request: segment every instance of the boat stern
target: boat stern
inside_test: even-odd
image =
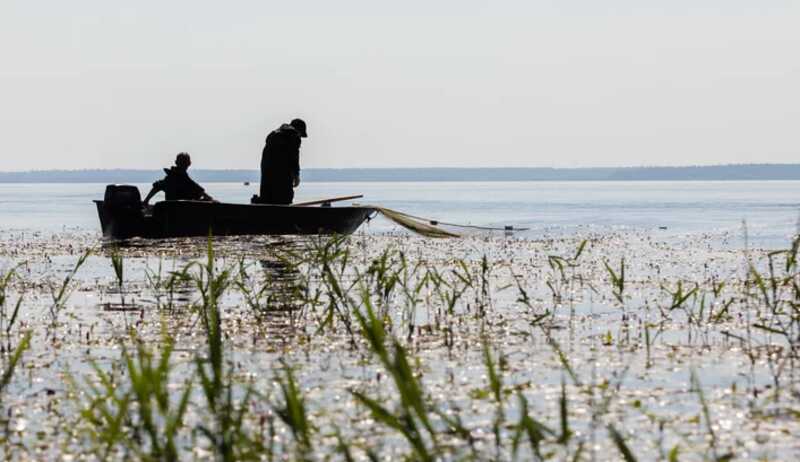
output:
[[[142,236],[145,229],[145,219],[141,203],[141,198],[138,188],[128,185],[107,185],[104,200],[93,200],[96,206],[102,230],[103,236],[107,238],[120,239]]]

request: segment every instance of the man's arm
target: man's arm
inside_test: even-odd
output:
[[[296,143],[292,147],[290,154],[290,165],[293,181],[293,186],[295,187],[299,186],[300,182],[299,150],[300,148],[300,138],[297,138]]]
[[[147,195],[143,202],[143,205],[148,205],[150,199],[154,196],[159,192],[163,191],[163,181],[159,180],[161,181],[154,182],[152,188],[148,194]]]
[[[187,182],[186,187],[192,190],[191,196],[201,201],[214,201],[213,197],[212,197],[206,192],[202,186],[201,186],[187,175]]]

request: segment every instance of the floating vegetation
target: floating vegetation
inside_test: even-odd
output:
[[[5,241],[0,257],[0,451],[5,459],[236,460],[792,460],[800,456],[796,435],[800,433],[800,238],[781,251],[731,250],[714,245],[713,236],[694,236],[677,243],[662,242],[645,233],[621,232],[537,240],[477,236],[454,240],[428,240],[411,236],[359,235],[348,237],[179,239],[155,242],[136,241],[105,246],[86,236],[65,233],[59,246],[43,235],[43,246]]]

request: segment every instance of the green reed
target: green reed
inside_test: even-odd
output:
[[[87,380],[87,402],[81,414],[89,435],[98,445],[98,456],[105,459],[116,453],[134,454],[139,460],[176,461],[181,459],[177,444],[181,437],[192,388],[191,378],[186,381],[176,399],[172,389],[174,340],[163,330],[159,353],[152,351],[131,332],[131,338],[136,344],[135,354],[131,354],[126,346],[122,346],[122,359],[125,375],[118,375],[103,369],[94,362],[95,377]],[[120,383],[125,376],[127,383]]]
[[[620,261],[619,270],[615,270],[606,260],[603,263],[608,274],[611,285],[613,290],[613,294],[617,301],[624,307],[625,303],[624,294],[626,278],[625,271],[625,261],[623,257]]]
[[[123,348],[124,375],[96,369],[97,382],[90,386],[90,412],[85,416],[101,449],[99,456],[123,453],[140,459],[176,460],[187,456],[180,444],[200,435],[217,460],[317,460],[329,441],[335,441],[335,451],[343,460],[380,459],[380,450],[349,441],[338,429],[313,424],[309,410],[315,405],[303,393],[297,378],[299,369],[285,357],[275,369],[274,382],[281,390],[277,397],[235,380],[222,312],[223,297],[234,288],[256,320],[286,307],[304,337],[335,335],[344,328],[352,350],[360,350],[376,361],[391,383],[389,394],[374,395],[364,385],[351,388],[349,398],[375,421],[376,446],[386,440],[399,439],[407,446],[407,460],[484,459],[588,460],[598,433],[627,461],[636,460],[637,444],[644,438],[614,420],[624,379],[632,361],[617,341],[615,350],[625,362],[607,379],[583,376],[582,366],[571,354],[572,338],[558,332],[556,310],[547,310],[521,276],[513,275],[520,315],[532,327],[537,327],[557,359],[562,379],[554,415],[543,415],[530,408],[531,394],[515,387],[509,360],[494,343],[503,332],[492,325],[495,265],[485,255],[478,261],[454,259],[435,266],[395,248],[385,248],[363,266],[353,268],[355,257],[346,238],[312,239],[305,248],[274,251],[296,275],[286,302],[273,295],[281,283],[268,276],[256,282],[243,258],[233,268],[220,267],[210,239],[205,262],[188,265],[154,290],[170,289],[191,281],[199,297],[193,308],[202,329],[204,343],[180,373],[184,383],[178,396],[164,398],[168,378],[177,374],[172,355],[173,339],[164,338],[158,353],[138,343],[134,354]],[[792,250],[768,255],[767,274],[750,265],[743,295],[730,297],[735,281],[714,281],[710,288],[681,281],[673,285],[662,284],[661,320],[640,322],[646,353],[645,370],[653,364],[653,349],[665,323],[686,318],[694,328],[713,329],[738,313],[740,298],[758,307],[758,317],[747,324],[753,333],[747,350],[758,360],[758,346],[769,346],[777,384],[783,372],[795,370],[800,286],[797,269],[797,245]],[[425,387],[416,351],[420,339],[438,341],[452,354],[456,340],[463,337],[464,352],[482,353],[486,384],[470,399],[485,400],[492,406],[491,435],[493,446],[475,442],[486,428],[464,424],[457,408],[435,400]],[[550,291],[566,299],[583,279],[587,241],[583,241],[571,257],[548,257]],[[595,270],[605,273],[615,300],[625,309],[630,287],[624,258],[616,269],[606,259],[598,259]],[[710,443],[709,453],[720,461],[727,457],[711,425],[711,408],[696,377],[692,376],[693,391],[697,391]],[[589,434],[583,433],[577,405],[589,410]],[[278,417],[254,415],[259,400]],[[417,312],[428,309],[430,326],[418,326]],[[269,425],[267,437],[253,429],[256,420]],[[664,458],[677,461],[680,451],[676,444]],[[183,421],[190,411],[200,417],[190,425]],[[779,338],[787,348],[777,350],[772,339]],[[481,343],[468,343],[479,331]],[[288,430],[285,442],[277,430]],[[623,346],[633,351],[643,343]]]
[[[583,279],[582,275],[577,271],[581,268],[580,259],[587,247],[589,242],[588,240],[582,240],[576,249],[574,254],[570,256],[548,255],[547,260],[550,272],[545,283],[550,290],[554,304],[560,304],[564,299],[565,292],[571,292],[575,282],[582,283]],[[523,293],[524,297],[523,300],[527,302],[527,295]],[[521,288],[518,281],[517,282],[518,288]]]
[[[251,436],[244,427],[244,422],[253,394],[252,388],[247,387],[240,401],[234,397],[235,384],[230,372],[226,370],[220,300],[231,283],[231,272],[228,268],[217,272],[215,261],[215,254],[212,240],[209,236],[207,248],[207,263],[199,267],[200,272],[193,278],[201,297],[199,309],[206,337],[207,350],[205,357],[197,356],[195,360],[195,370],[211,420],[210,424],[199,424],[197,429],[209,442],[217,459],[225,462],[246,459],[255,459],[263,447],[262,440]]]
[[[555,432],[547,426],[530,416],[528,402],[523,393],[517,393],[520,418],[514,429],[514,435],[512,439],[512,457],[516,459],[523,437],[527,437],[531,449],[535,458],[540,461],[545,460],[542,450],[542,443],[555,436]]]
[[[608,426],[608,430],[614,443],[618,449],[623,458],[627,462],[635,462],[638,460],[634,455],[632,451],[627,444],[624,437],[622,435],[613,425],[609,424]]]
[[[794,372],[800,359],[800,270],[797,257],[800,246],[800,235],[798,235],[787,250],[769,252],[766,256],[766,271],[758,269],[757,265],[748,256],[747,265],[747,277],[743,289],[743,298],[758,307],[754,312],[756,319],[750,318],[750,311],[747,312],[747,328],[744,338],[740,337],[743,349],[751,361],[751,380],[754,396],[756,393],[754,376],[755,366],[762,350],[766,351],[766,363],[772,376],[774,399],[778,399],[782,391],[784,374]]]
[[[501,436],[502,427],[505,421],[503,386],[502,377],[500,369],[495,363],[488,340],[484,337],[483,347],[484,366],[486,370],[489,382],[489,388],[494,398],[496,405],[495,417],[492,428],[495,440],[496,457],[500,457],[501,443]]]
[[[415,458],[425,461],[433,461],[439,451],[437,447],[437,433],[434,429],[429,416],[429,412],[423,392],[423,387],[411,369],[406,350],[395,340],[391,341],[391,351],[386,345],[389,340],[382,321],[376,316],[368,295],[364,294],[363,300],[366,312],[354,311],[354,315],[369,346],[393,380],[400,402],[400,407],[394,412],[381,405],[379,401],[369,397],[365,394],[354,390],[350,392],[356,400],[366,407],[376,421],[400,433],[413,449]]]
[[[121,253],[119,247],[114,246],[111,252],[110,257],[117,283],[118,289],[121,294],[122,290],[124,281],[124,257]]]
[[[305,400],[298,386],[292,370],[288,365],[284,364],[283,370],[284,374],[283,377],[277,375],[276,380],[281,389],[284,405],[279,405],[274,407],[275,411],[282,421],[288,426],[291,431],[298,450],[297,457],[301,460],[310,460],[313,453],[313,438],[314,428],[308,419]]]
[[[16,269],[23,265],[18,265],[10,269],[0,278],[0,332],[5,335],[5,343],[0,353],[4,353],[12,350],[12,330],[17,321],[24,298],[24,290],[19,296],[10,314],[8,313],[7,308],[9,294],[8,291],[11,282],[18,277]]]
[[[7,387],[11,382],[17,367],[22,358],[23,353],[30,347],[32,332],[27,330],[17,346],[7,359],[4,354],[2,363],[3,371],[1,376],[0,374],[0,405],[2,405],[2,401],[3,395]]]
[[[92,251],[87,250],[83,255],[79,257],[72,269],[68,272],[59,286],[55,286],[48,282],[52,299],[52,303],[50,310],[51,326],[55,327],[59,314],[64,307],[73,289],[73,282],[79,270],[86,262]]]

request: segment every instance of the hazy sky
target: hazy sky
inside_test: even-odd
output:
[[[759,162],[800,162],[800,1],[704,0],[400,1],[219,1],[1,0],[0,5],[0,170],[63,168],[156,168],[169,165],[178,151],[191,152],[195,168],[257,168],[266,133],[297,115],[307,120],[310,134],[300,153],[303,167],[475,166],[562,166],[674,165]]]

